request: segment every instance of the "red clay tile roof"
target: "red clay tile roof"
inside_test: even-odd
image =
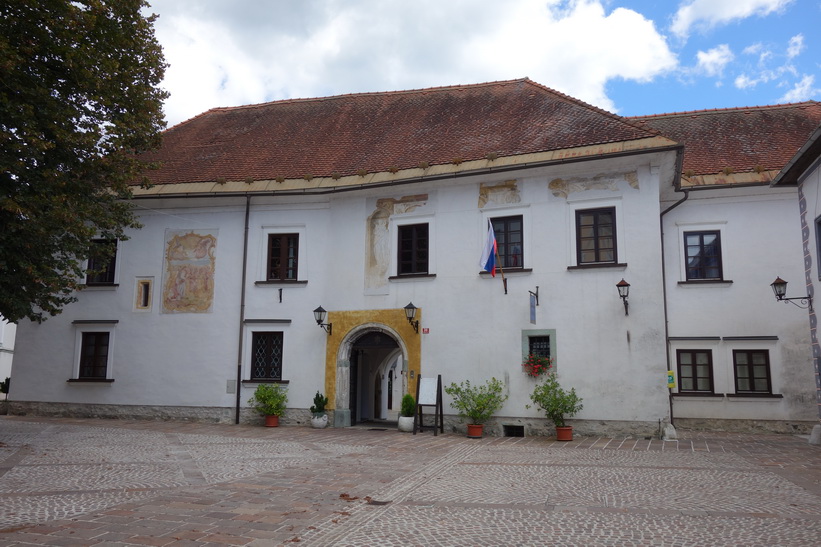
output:
[[[256,105],[213,109],[165,131],[162,149],[144,157],[164,163],[161,169],[147,173],[154,184],[165,184],[227,180],[273,180],[279,177],[295,179],[310,176],[355,175],[362,169],[370,173],[417,167],[423,162],[433,165],[481,159],[492,153],[501,157],[641,139],[658,135],[656,131],[525,79],[509,81],[405,91],[355,94],[313,99],[285,100]]]
[[[657,130],[663,135],[685,146],[682,172],[697,175],[710,175],[722,172],[729,173],[780,170],[804,144],[821,122],[821,102],[810,101],[801,103],[767,106],[709,110],[666,114],[630,118]]]

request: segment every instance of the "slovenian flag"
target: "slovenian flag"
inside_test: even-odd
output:
[[[491,273],[492,277],[495,277],[496,267],[497,244],[494,231],[491,223],[488,221],[488,231],[486,240],[479,264],[482,269]]]

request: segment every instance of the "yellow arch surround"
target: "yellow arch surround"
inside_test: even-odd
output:
[[[377,328],[384,326],[386,330],[399,337],[398,344],[405,349],[408,369],[408,391],[415,396],[416,390],[416,383],[421,370],[421,332],[417,334],[407,320],[403,307],[398,309],[347,311],[328,312],[327,321],[332,324],[332,335],[328,337],[326,348],[325,381],[325,393],[329,400],[329,408],[336,408],[337,369],[339,365],[340,349],[343,344],[350,344],[349,336],[352,332],[365,325],[371,325]],[[422,310],[418,308],[416,318],[421,322]]]

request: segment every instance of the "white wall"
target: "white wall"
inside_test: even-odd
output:
[[[812,420],[812,406],[808,386],[812,385],[807,311],[775,300],[770,284],[778,276],[789,281],[788,295],[804,294],[799,222],[795,189],[759,186],[719,189],[691,189],[689,199],[664,216],[664,234],[670,345],[670,370],[676,370],[676,349],[700,349],[713,351],[714,392],[729,397],[675,396],[673,413],[675,418],[781,420]],[[685,283],[683,232],[718,229],[721,234],[722,260],[725,283]],[[732,353],[734,349],[769,350],[773,398],[733,397],[735,391]]]
[[[575,387],[585,401],[580,419],[655,422],[668,416],[659,219],[659,179],[669,185],[676,157],[668,152],[511,172],[314,197],[253,197],[249,224],[246,319],[271,322],[266,328],[284,331],[284,378],[289,380],[289,407],[308,408],[316,391],[323,391],[326,335],[315,324],[311,311],[319,305],[334,311],[400,308],[411,301],[423,310],[422,373],[426,376],[442,374],[445,384],[469,379],[477,383],[494,376],[504,381],[511,396],[499,416],[538,417],[537,411],[524,409],[535,382],[521,372],[523,330],[555,331],[554,348],[561,384]],[[242,335],[243,351],[242,376],[247,380],[251,326],[239,327],[245,200],[238,198],[140,200],[142,228],[121,245],[117,288],[82,291],[77,302],[42,324],[21,323],[14,379],[16,401],[234,407],[235,396],[228,387],[236,379],[238,340]],[[413,220],[431,223],[431,260],[436,278],[391,280],[379,291],[365,290],[367,220],[376,199],[412,196],[426,196],[420,205],[394,212],[390,226]],[[168,229],[217,229],[214,312],[201,314],[160,314],[164,235]],[[575,209],[612,206],[617,208],[620,266],[575,269]],[[500,277],[480,276],[478,262],[489,217],[523,214],[525,222],[525,272],[510,273],[506,295]],[[114,320],[113,384],[70,383],[76,362],[76,320]],[[308,283],[285,286],[254,284],[262,278],[266,230],[300,232],[300,279]],[[136,278],[154,277],[153,310],[136,313],[133,303]],[[515,180],[516,193],[479,207],[480,187]],[[615,286],[622,277],[632,284],[627,317]],[[539,286],[540,299],[535,326],[529,322],[529,293]],[[559,179],[572,182],[564,195],[550,185]],[[253,387],[240,387],[243,406]],[[395,255],[395,238],[387,252]]]

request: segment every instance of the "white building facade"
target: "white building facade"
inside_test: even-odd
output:
[[[691,425],[716,425],[708,420],[767,421],[770,429],[806,427],[813,417],[803,374],[809,342],[805,320],[772,301],[768,278],[798,275],[794,245],[774,246],[759,242],[799,239],[794,190],[695,191],[681,204],[682,145],[639,124],[601,111],[525,80],[484,85],[294,101],[211,111],[169,130],[155,187],[135,190],[134,203],[143,227],[118,244],[116,260],[105,278],[89,279],[77,302],[41,324],[22,322],[19,327],[10,412],[191,419],[233,422],[254,420],[246,402],[260,381],[287,384],[289,398],[285,423],[307,423],[314,393],[328,394],[335,426],[395,418],[402,394],[415,391],[417,378],[442,376],[443,383],[502,379],[509,398],[488,429],[495,434],[548,434],[553,428],[527,403],[536,381],[523,373],[521,363],[530,351],[552,356],[562,386],[576,388],[585,406],[572,422],[579,434],[656,434],[661,423],[686,417]],[[720,234],[722,278],[699,283],[687,278],[685,238],[693,234]],[[711,393],[681,394],[681,354],[699,361],[708,350],[711,358]],[[767,354],[769,393],[738,394],[739,351],[753,361]],[[506,282],[481,271],[478,264],[489,223],[494,226]],[[615,285],[624,278],[632,286],[625,306]],[[328,312],[320,329],[312,313],[319,305]],[[417,307],[416,326],[405,319],[405,306]],[[676,388],[667,388],[670,369],[678,375]],[[448,428],[462,427],[448,415]]]

